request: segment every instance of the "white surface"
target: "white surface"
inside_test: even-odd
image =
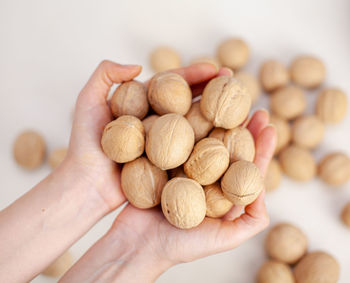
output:
[[[103,59],[109,59],[124,63],[138,63],[146,66],[140,78],[145,79],[151,74],[147,61],[150,50],[159,44],[166,44],[176,47],[182,54],[186,63],[194,56],[205,54],[214,54],[216,45],[227,36],[236,35],[244,37],[251,46],[252,57],[247,69],[256,72],[263,58],[274,57],[288,63],[298,53],[313,53],[323,57],[328,71],[326,85],[340,87],[350,94],[350,4],[349,0],[275,1],[154,1],[56,1],[34,0],[30,1],[0,0],[0,122],[1,135],[0,144],[0,164],[1,180],[0,209],[8,205],[49,173],[48,165],[33,173],[28,173],[17,167],[12,158],[11,151],[12,142],[18,133],[25,128],[33,128],[44,134],[50,150],[58,146],[66,145],[69,137],[71,112],[78,93],[99,61]],[[350,184],[336,190],[328,188],[317,180],[304,185],[284,179],[280,189],[266,198],[272,222],[290,221],[300,226],[310,238],[310,250],[322,249],[334,255],[341,264],[341,283],[350,282],[350,230],[345,228],[339,220],[339,213],[345,202],[350,200]],[[265,232],[232,251],[173,268],[160,277],[159,282],[230,282],[243,283],[254,282],[255,272],[264,259],[263,241]],[[350,119],[349,114],[343,124],[327,128],[327,135],[321,146],[315,153],[318,160],[326,151],[342,150],[350,154]],[[74,255],[78,257],[107,230],[116,213],[104,219],[72,248]],[[34,282],[56,282],[40,275]],[[309,94],[310,101],[314,100],[314,94]]]

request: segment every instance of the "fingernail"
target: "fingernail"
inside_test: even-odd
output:
[[[261,108],[259,109],[258,110],[258,111],[262,111],[268,114],[269,115],[270,114],[268,110],[265,108]]]
[[[234,73],[230,68],[224,67],[222,68],[226,70],[230,73],[231,78],[234,74]]]
[[[274,124],[270,123],[265,127],[271,127],[275,129],[276,129],[276,126]]]
[[[139,67],[137,68],[142,68],[142,66],[141,65],[133,64],[126,64],[122,66],[129,68],[134,68]]]

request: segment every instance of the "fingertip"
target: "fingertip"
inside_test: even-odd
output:
[[[234,75],[233,71],[229,68],[225,67],[224,67],[220,68],[220,69],[218,73],[218,76],[228,76],[232,77]]]

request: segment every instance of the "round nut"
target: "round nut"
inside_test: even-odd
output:
[[[146,136],[147,136],[149,132],[151,127],[156,119],[160,117],[161,116],[155,115],[151,115],[147,117],[143,120],[142,119],[142,124],[143,124]]]
[[[297,227],[293,225],[286,223],[281,223],[274,226],[268,233],[267,237],[265,241],[265,247],[267,252],[270,257],[281,262],[289,264],[293,264],[297,262],[306,252],[308,243],[307,238],[303,232]]]
[[[340,272],[340,268],[339,264],[335,258],[328,254],[324,252],[320,251],[316,251],[308,254],[297,264],[294,270],[294,274],[296,279],[296,282],[301,283],[334,283],[338,282]]]
[[[300,146],[307,148],[312,149],[318,146],[321,142],[324,136],[324,125],[318,117],[314,115],[308,115],[306,116],[302,116],[295,120],[292,126],[292,139],[294,143]]]
[[[281,168],[277,160],[276,159],[272,159],[268,167],[265,177],[264,182],[266,191],[269,192],[270,192],[278,188],[281,182],[282,176]]]
[[[233,204],[227,199],[224,196],[220,186],[217,182],[216,183],[205,186],[204,189],[206,201],[206,216],[214,218],[218,218],[222,217],[232,208]]]
[[[58,148],[51,153],[49,157],[49,164],[52,169],[54,169],[60,165],[62,163],[65,158],[67,154],[68,149],[66,148]]]
[[[224,175],[221,181],[221,187],[225,197],[229,200],[235,205],[247,205],[253,202],[259,195],[263,188],[263,178],[258,167],[253,163],[245,160],[241,160],[231,164],[231,165]]]
[[[252,135],[249,130],[244,127],[238,127],[233,129],[227,130],[224,136],[224,144],[230,154],[230,163],[241,160],[253,161],[255,156],[255,144],[254,139]]]
[[[345,184],[350,178],[350,158],[345,154],[340,152],[337,152],[326,155],[320,162],[318,170],[319,176],[323,181],[332,186],[340,186]]]
[[[310,56],[300,56],[295,59],[292,63],[290,69],[291,79],[297,84],[303,87],[308,88],[316,88],[325,80],[326,70],[324,65],[320,59]]]
[[[13,146],[13,151],[14,157],[17,163],[24,168],[31,170],[35,169],[42,165],[44,161],[46,150],[46,145],[44,140],[41,135],[36,132],[32,131],[26,131],[17,136]]]
[[[175,73],[163,72],[155,75],[151,80],[149,84],[148,95],[148,99],[150,104],[153,109],[157,114],[162,115],[169,113],[176,113],[184,115],[188,112],[191,106],[192,102],[192,93],[190,88],[187,82],[183,78],[183,77]]]
[[[285,174],[294,179],[298,181],[309,181],[315,176],[316,172],[316,164],[314,159],[311,153],[306,149],[295,145],[291,145],[283,150],[280,154],[279,157],[280,164]]]
[[[350,226],[350,202],[348,202],[344,207],[341,214],[341,218],[344,224],[348,226],[349,228]]]
[[[275,60],[269,60],[265,62],[261,65],[259,77],[260,75],[260,81],[265,91],[269,93],[287,85],[289,81],[289,73],[287,69],[282,63]]]
[[[163,188],[168,181],[168,177],[167,172],[160,169],[153,165],[146,157],[141,157],[133,161],[126,163],[123,167],[121,174],[121,181],[122,189],[126,197],[130,203],[134,206],[138,208],[145,209],[153,207],[159,204],[161,199],[161,195]]]
[[[207,120],[213,123],[215,127],[221,127],[227,129],[231,129],[239,125],[244,121],[248,114],[251,106],[251,98],[243,84],[234,78],[227,76],[220,76],[211,80],[206,86],[203,92],[201,101],[200,102],[200,108],[203,115]]]
[[[221,65],[218,59],[214,57],[206,56],[202,57],[196,58],[195,59],[191,61],[191,65],[193,64],[204,63],[208,63],[214,65],[217,69],[218,71],[221,66]]]
[[[148,137],[146,143],[146,152],[149,160],[159,168],[166,170],[178,167],[186,161],[191,153],[194,145],[194,133],[192,128],[188,121],[182,116],[178,114],[173,113],[167,114],[160,117],[154,122],[148,134]]]
[[[293,274],[291,268],[286,264],[277,261],[273,261],[271,260],[266,262],[265,262],[260,268],[258,272],[257,279],[258,283],[293,283],[295,282]]]
[[[110,101],[110,105],[112,113],[116,118],[120,116],[127,115],[131,115],[136,117],[140,119],[144,118],[148,112],[149,108],[147,97],[147,90],[143,83],[136,81],[129,81],[119,85],[115,91]]]
[[[170,178],[171,179],[172,179],[176,177],[180,177],[187,178],[187,175],[185,174],[183,166],[181,166],[168,170],[168,174]]]
[[[184,170],[187,176],[193,179],[202,185],[206,185],[211,184],[217,181],[225,172],[229,165],[229,153],[222,142],[214,138],[205,138],[200,141],[195,145],[192,153],[187,161],[184,165]]]
[[[271,115],[270,118],[270,123],[274,125],[276,129],[277,137],[277,141],[275,150],[275,154],[279,153],[281,149],[285,148],[289,143],[291,139],[291,128],[289,124],[286,120],[275,115]]]
[[[228,67],[232,69],[238,69],[244,66],[247,62],[250,54],[248,45],[242,40],[237,38],[230,38],[219,45],[217,52],[217,55],[220,62],[223,66]]]
[[[226,130],[222,128],[214,128],[209,135],[210,138],[215,138],[222,142],[224,142],[224,137]]]
[[[168,181],[163,190],[161,198],[161,204],[163,213],[168,221],[177,228],[184,229],[189,229],[199,225],[205,217],[206,211],[206,204],[204,191],[200,184],[193,180],[188,178],[177,177]]]
[[[128,115],[124,115],[109,123],[105,126],[102,137],[101,142],[102,148],[106,155],[112,160],[119,163],[123,163],[131,161],[141,156],[144,151],[145,139],[145,135],[143,125],[141,121],[137,118],[133,116]]]
[[[322,91],[319,95],[317,99],[316,106],[316,114],[323,122],[328,123],[338,123],[344,120],[347,112],[347,98],[345,93],[340,90],[336,89],[328,89]]]
[[[195,142],[196,142],[207,136],[210,131],[213,127],[213,124],[207,120],[205,118],[202,114],[200,110],[200,102],[198,101],[193,103],[189,111],[185,116],[192,127],[195,135]]]
[[[239,71],[236,75],[235,73],[235,78],[242,82],[245,87],[247,88],[248,92],[250,95],[253,103],[257,101],[261,94],[261,89],[259,81],[256,78],[256,77],[249,73],[244,71]]]
[[[150,62],[152,67],[155,72],[162,72],[171,69],[173,69],[181,67],[181,60],[180,56],[177,51],[169,47],[162,46],[164,47],[159,47],[157,48],[151,53],[150,58]]]
[[[279,116],[288,120],[292,120],[300,115],[305,111],[306,105],[306,101],[304,91],[298,87],[290,85],[280,89],[274,92],[271,96],[270,103],[270,107],[273,113],[277,114]]]
[[[72,255],[70,251],[66,251],[58,258],[48,267],[41,273],[43,274],[50,277],[60,277],[64,274],[70,269],[73,264],[74,260]]]

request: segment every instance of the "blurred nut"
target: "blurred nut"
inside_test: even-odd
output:
[[[291,268],[286,264],[277,261],[269,260],[264,263],[260,268],[258,272],[257,279],[258,283],[293,283],[295,282],[293,274]]]
[[[62,163],[65,158],[67,154],[68,149],[66,148],[58,148],[51,153],[49,157],[49,164],[52,169],[54,169],[60,165]]]
[[[261,89],[260,84],[256,77],[249,73],[245,71],[239,71],[234,77],[243,83],[246,87],[248,91],[248,92],[252,99],[252,103],[256,102],[260,96],[261,94]]]
[[[268,167],[264,180],[265,188],[267,192],[270,192],[278,188],[281,182],[282,176],[282,171],[278,161],[276,159],[272,159]]]
[[[150,62],[152,67],[155,72],[162,72],[171,69],[173,69],[181,67],[181,60],[180,56],[177,51],[169,47],[162,46],[164,47],[159,47],[154,50],[153,51],[150,56]]]
[[[242,40],[238,38],[230,38],[220,44],[217,50],[217,55],[220,62],[223,66],[233,69],[238,69],[244,66],[247,62],[250,54],[248,45]]]
[[[260,69],[260,81],[265,91],[269,93],[287,85],[289,81],[289,73],[287,69],[283,64],[278,61],[274,60],[268,60],[263,63]]]
[[[291,139],[291,128],[289,124],[286,120],[275,115],[270,115],[270,123],[274,125],[276,129],[277,137],[277,141],[276,145],[275,154],[279,153],[281,149],[285,148],[289,143]]]
[[[317,99],[316,106],[316,114],[323,122],[328,123],[338,123],[344,120],[347,112],[347,97],[345,93],[340,90],[336,89],[327,89],[322,91],[319,95]]]
[[[332,186],[340,186],[345,184],[350,178],[350,158],[346,154],[339,152],[334,152],[336,153],[331,153],[325,156],[320,162],[318,170],[319,176],[323,181]]]
[[[321,142],[324,136],[324,125],[318,117],[314,115],[306,115],[296,119],[292,125],[292,139],[294,143],[300,146],[307,148],[312,149],[318,146]]]

